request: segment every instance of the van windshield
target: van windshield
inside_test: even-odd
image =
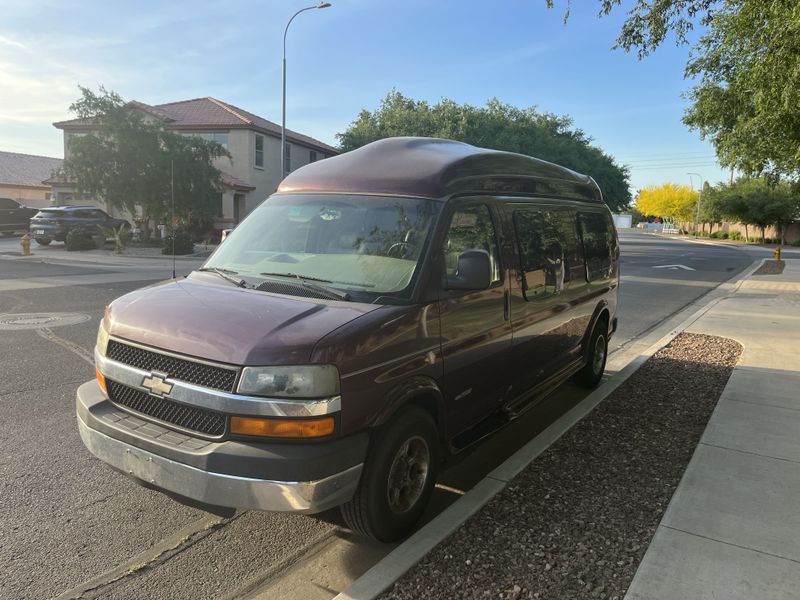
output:
[[[440,208],[440,202],[416,198],[357,195],[272,195],[250,214],[230,235],[204,266],[208,269],[219,269],[235,273],[243,278],[293,277],[326,282],[327,286],[346,291],[354,298],[365,300],[381,295],[408,296],[423,253]]]

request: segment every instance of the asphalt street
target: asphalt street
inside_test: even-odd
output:
[[[287,581],[291,581],[290,594],[298,598],[330,598],[385,554],[391,546],[360,542],[341,527],[334,513],[320,518],[249,512],[224,521],[176,503],[161,494],[140,487],[92,458],[82,445],[75,426],[74,395],[78,385],[94,376],[90,360],[98,322],[105,305],[116,297],[170,274],[171,265],[151,261],[99,264],[72,262],[46,263],[3,258],[16,240],[0,240],[0,313],[83,313],[91,318],[81,323],[45,329],[0,330],[0,402],[4,410],[0,438],[0,555],[0,598],[52,598],[74,589],[73,597],[197,599],[227,597],[287,597]],[[622,280],[618,330],[611,349],[622,347],[745,268],[762,251],[687,242],[634,232],[622,233]],[[569,385],[445,471],[426,518],[430,519],[493,468],[584,397],[585,392]],[[179,266],[183,273],[200,263],[188,261]],[[76,278],[81,285],[69,285],[69,277]]]

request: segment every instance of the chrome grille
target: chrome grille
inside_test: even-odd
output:
[[[237,374],[237,369],[219,367],[159,353],[113,340],[109,340],[106,356],[110,359],[147,371],[156,371],[166,374],[171,378],[198,385],[228,392],[233,392]]]
[[[189,406],[163,398],[156,397],[136,389],[107,379],[107,387],[109,398],[115,405],[129,409],[137,413],[151,417],[159,421],[209,436],[220,436],[225,432],[226,424],[226,417],[222,413]]]

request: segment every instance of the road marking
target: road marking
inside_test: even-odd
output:
[[[672,264],[670,265],[660,265],[654,266],[651,268],[660,269],[668,269],[672,270],[683,269],[689,271],[695,271],[695,269],[684,265],[676,264]]]

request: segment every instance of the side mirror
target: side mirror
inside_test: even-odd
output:
[[[491,284],[491,265],[489,255],[487,251],[478,249],[467,249],[460,253],[458,257],[456,274],[446,276],[445,288],[449,290],[483,290],[488,288]]]

